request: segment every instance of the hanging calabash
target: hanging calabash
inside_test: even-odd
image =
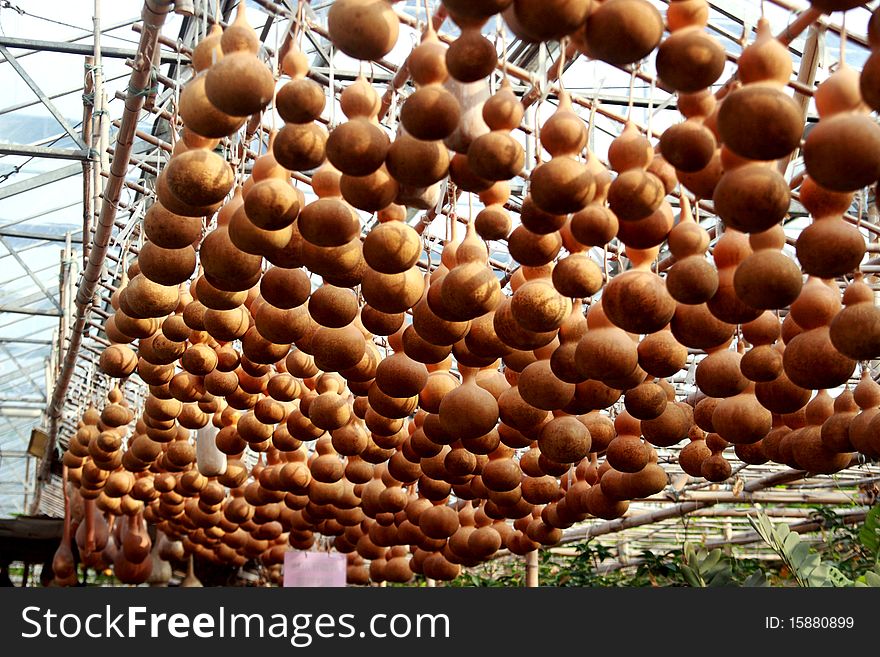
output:
[[[655,49],[663,35],[663,18],[654,6],[644,0],[606,0],[588,14],[582,38],[584,42],[578,46],[588,57],[601,60],[619,66],[625,66],[643,59]]]
[[[674,90],[681,92],[695,92],[710,86],[718,79],[723,71],[726,59],[724,49],[716,39],[704,31],[701,26],[686,26],[674,32],[659,45],[655,62],[660,80]]]
[[[804,162],[808,173],[818,184],[830,190],[841,192],[854,191],[875,182],[880,176],[880,158],[876,149],[880,143],[880,129],[865,111],[854,73],[847,67],[843,67],[817,88],[816,97],[824,102],[820,108],[820,121],[808,134],[803,148]]]
[[[642,334],[655,332],[669,323],[675,312],[675,301],[666,290],[664,282],[649,269],[657,249],[643,251],[627,248],[627,254],[634,268],[611,279],[604,288],[602,306],[607,317],[617,326],[629,332]]]
[[[168,249],[180,249],[198,242],[202,234],[203,223],[201,217],[186,217],[174,214],[166,209],[158,202],[154,202],[144,215],[143,227],[145,236],[156,246]]]
[[[225,46],[222,37],[223,57],[216,61],[208,68],[205,81],[205,91],[209,101],[222,112],[236,116],[248,116],[262,111],[273,97],[275,81],[269,67],[258,58],[252,48],[254,41],[258,43],[256,35],[246,22],[244,6],[240,4],[236,19],[230,27],[234,31],[234,36],[227,36]],[[252,34],[245,34],[249,29]],[[241,42],[233,44],[233,40]]]
[[[208,100],[205,88],[207,73],[197,75],[184,85],[181,91],[178,110],[180,116],[189,131],[206,138],[221,138],[237,132],[247,120],[247,116],[231,116],[219,110]]]
[[[369,60],[379,60],[389,53],[396,43],[399,31],[399,20],[386,0],[340,0],[333,3],[327,16],[329,36],[335,46],[347,55],[356,59]]]
[[[377,115],[380,108],[378,95],[364,77],[360,76],[354,83],[345,88],[340,97],[340,104],[349,120],[334,128],[327,141],[326,149],[329,161],[344,174],[355,176],[366,176],[377,170],[384,162],[390,143],[388,136],[378,124]]]
[[[876,358],[880,346],[877,341],[878,335],[877,331],[878,313],[874,300],[874,292],[862,279],[861,274],[857,274],[855,279],[844,292],[843,301],[846,307],[838,313],[830,325],[829,336],[835,348],[843,354],[855,360],[868,360]]]
[[[787,307],[798,297],[802,286],[802,275],[800,269],[793,260],[782,252],[785,242],[785,235],[781,225],[777,225],[764,232],[753,232],[749,239],[753,252],[737,265],[734,277],[734,288],[738,297],[752,307],[762,309],[774,309]]]
[[[460,107],[456,97],[441,85],[449,78],[445,60],[445,49],[439,39],[430,21],[423,35],[421,44],[410,53],[408,60],[408,67],[413,81],[418,87],[414,93],[406,99],[401,110],[400,119],[408,133],[419,139],[430,140],[444,139],[450,136],[458,126],[460,118]]]

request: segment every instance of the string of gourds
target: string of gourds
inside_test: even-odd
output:
[[[132,411],[115,388],[103,408],[86,410],[63,461],[92,528],[80,547],[87,564],[112,564],[122,582],[145,581],[152,569],[143,521],[158,528],[163,556],[241,565],[249,558],[279,564],[288,548],[310,549],[322,535],[349,558],[349,582],[408,581],[414,573],[445,581],[505,548],[518,555],[561,540],[562,530],[589,517],[621,518],[631,501],[660,492],[668,483],[656,449],[685,443],[678,463],[687,474],[720,483],[731,475],[730,451],[748,465],[771,461],[821,474],[845,469],[855,453],[880,457],[880,389],[863,365],[862,382],[833,399],[827,391],[844,387],[858,364],[880,356],[880,319],[872,291],[857,271],[867,249],[861,232],[843,219],[857,192],[880,179],[880,130],[869,111],[878,108],[874,54],[861,75],[843,63],[814,93],[820,118],[801,147],[806,169],[798,198],[813,220],[796,241],[797,260],[782,251],[791,192],[777,164],[800,149],[805,117],[785,88],[793,72],[790,55],[763,20],[739,59],[737,80],[717,95],[710,90],[725,70],[725,51],[709,31],[706,0],[672,0],[665,18],[646,0],[443,0],[461,35],[447,48],[430,26],[406,62],[416,88],[404,101],[394,133],[381,122],[381,99],[363,76],[344,88],[339,103],[346,120],[328,130],[320,120],[327,100],[295,42],[282,58],[279,88],[240,3],[237,18],[225,31],[216,27],[192,54],[194,76],[183,89],[178,109],[184,125],[142,225],[147,240],[113,298],[101,368],[113,378],[137,375],[150,387],[143,408]],[[505,80],[489,94],[498,55],[481,30],[498,12],[512,32],[527,42],[570,39],[586,57],[625,67],[654,56],[660,83],[676,92],[682,119],[654,143],[631,121],[609,147],[607,168],[587,146],[587,126],[562,90],[557,111],[540,128],[541,147],[517,222],[511,222],[509,181],[526,168],[525,152],[511,132],[519,128],[524,109]],[[380,60],[397,42],[399,20],[385,0],[336,0],[328,12],[329,33],[336,49],[355,59]],[[453,223],[438,265],[421,271],[422,237],[405,220],[409,210],[437,207],[446,179],[483,204],[459,241]],[[217,150],[219,143],[265,109],[273,98],[282,126],[245,180]],[[686,403],[668,380],[688,364],[688,349],[707,352],[696,368],[697,403]],[[616,239],[631,266],[609,280],[587,253]],[[712,203],[725,228],[709,254],[710,235],[694,218],[687,194]],[[489,263],[488,240],[504,241],[517,267],[504,289]],[[311,172],[312,202],[290,179],[296,172]],[[814,1],[823,12],[853,8],[858,0]],[[675,259],[664,276],[654,264],[664,243]],[[363,240],[360,210],[379,218]],[[870,44],[880,44],[880,13],[870,21]],[[68,559],[55,566],[59,581],[71,580]],[[256,467],[244,465],[246,448],[261,455]],[[669,198],[680,198],[677,222]],[[849,281],[842,298],[835,278]]]

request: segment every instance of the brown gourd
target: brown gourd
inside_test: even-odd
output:
[[[840,296],[835,284],[833,289],[819,279],[809,278],[791,309],[792,317],[803,330],[788,343],[783,354],[783,366],[786,374],[792,382],[804,388],[823,389],[832,389],[846,382],[856,367],[856,361],[840,353],[831,342],[829,325],[840,308]]]
[[[820,121],[806,138],[803,149],[804,161],[808,174],[819,185],[835,192],[851,192],[874,183],[880,176],[880,156],[877,148],[880,143],[880,128],[869,118],[858,88],[858,76],[848,66],[843,66],[818,87],[816,94]]]
[[[476,137],[470,144],[467,150],[467,161],[469,169],[476,175],[489,181],[508,180],[519,174],[525,163],[524,150],[517,140],[510,134],[512,130],[518,128],[523,117],[524,109],[511,89],[509,81],[505,77],[497,91],[482,105],[482,117],[490,131],[486,134]]]
[[[582,43],[578,41],[578,46],[589,58],[601,60],[619,66],[624,66],[641,60],[653,51],[660,42],[663,35],[663,18],[653,5],[643,0],[606,0],[590,12],[585,23]]]
[[[748,239],[753,252],[737,265],[733,282],[737,297],[751,307],[764,310],[783,308],[791,304],[798,296],[802,287],[802,273],[793,260],[782,252],[785,242],[785,235],[781,225],[775,225],[764,232],[753,232]]]
[[[874,300],[874,291],[862,280],[862,275],[858,273],[845,291],[843,297],[844,308],[833,319],[829,328],[829,336],[834,347],[841,353],[855,360],[863,361],[876,358],[880,349],[878,341],[878,312]]]
[[[668,324],[673,317],[676,307],[675,301],[667,291],[664,281],[651,270],[651,265],[658,251],[657,247],[647,250],[640,250],[627,247],[626,254],[633,266],[630,270],[611,279],[605,286],[602,298],[602,307],[609,320],[615,325],[631,333],[643,334],[654,333]]]
[[[419,139],[428,140],[446,139],[456,130],[460,119],[460,109],[458,101],[443,85],[450,75],[446,67],[446,49],[440,41],[433,26],[433,22],[429,21],[423,34],[420,45],[413,49],[408,58],[408,66],[412,80],[417,87],[416,91],[406,99],[401,109],[400,119],[408,133]]]
[[[547,121],[541,133],[548,132],[542,139],[542,147],[552,155],[549,161],[540,163],[532,171],[529,178],[529,192],[537,207],[550,214],[563,215],[580,211],[591,201],[596,192],[596,182],[590,169],[577,159],[586,144],[586,127],[574,114],[569,96],[563,89],[556,111]],[[572,123],[572,118],[576,123],[574,129],[565,124]]]
[[[334,3],[327,15],[328,32],[334,45],[347,55],[356,59],[375,60],[383,58],[395,45],[399,31],[399,22],[388,2],[384,0],[341,0]]]

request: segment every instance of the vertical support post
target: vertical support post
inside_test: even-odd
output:
[[[31,461],[31,456],[27,455],[25,458],[25,471],[24,490],[24,494],[23,509],[27,509],[29,500],[30,477]],[[27,564],[25,564],[25,568],[27,568]]]
[[[61,266],[59,286],[59,291],[61,311],[57,333],[57,340],[55,352],[55,366],[52,373],[52,389],[58,374],[58,367],[63,357],[69,336],[71,322],[73,295],[73,256],[70,231],[66,233],[65,246],[61,253]]]
[[[733,527],[731,522],[729,518],[724,521],[723,531],[724,533],[724,539],[727,543],[724,547],[723,551],[726,555],[731,556],[733,552],[733,548],[731,542],[733,538]]]
[[[83,141],[90,150],[90,157],[82,162],[83,172],[83,245],[82,253],[83,259],[83,267],[88,261],[88,254],[91,244],[90,236],[94,209],[92,191],[93,181],[93,170],[97,153],[94,147],[93,122],[93,109],[95,105],[94,72],[95,63],[94,56],[86,56],[84,64],[83,109],[82,134]]]
[[[798,73],[798,82],[811,87],[815,84],[816,75],[819,57],[819,38],[823,29],[820,25],[813,23],[809,27]],[[800,92],[795,92],[793,98],[800,108],[802,117],[802,123],[806,121],[807,110],[809,105],[810,97]],[[778,161],[778,170],[784,175],[792,158],[796,157],[796,152]]]
[[[618,541],[617,549],[618,547],[618,560],[621,564],[626,565],[630,564],[630,555],[629,542],[625,538]]]
[[[525,554],[526,587],[533,588],[539,587],[538,550],[533,550]]]
[[[94,0],[93,24],[94,28],[94,99],[93,128],[94,148],[97,154],[97,166],[93,168],[93,199],[92,203],[93,213],[97,213],[100,206],[106,184],[102,174],[110,169],[110,157],[107,151],[109,146],[109,131],[110,125],[107,107],[107,99],[104,88],[104,78],[101,45],[101,0]]]

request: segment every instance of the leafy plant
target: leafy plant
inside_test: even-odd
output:
[[[839,514],[831,508],[819,506],[812,509],[811,519],[819,523],[821,530],[821,542],[814,547],[821,554],[823,559],[832,562],[845,575],[850,579],[855,580],[874,566],[875,560],[874,552],[867,548],[860,539],[860,526],[847,523],[845,517]]]
[[[632,579],[626,586],[651,586],[655,587],[682,586],[681,566],[682,562],[682,551],[677,549],[661,553],[655,553],[650,550],[643,550],[640,556],[641,562],[637,568]]]
[[[880,503],[868,511],[865,518],[864,523],[858,533],[858,538],[863,547],[872,555],[875,568],[880,561]]]
[[[575,545],[576,554],[571,557],[553,557],[549,551],[542,555],[540,564],[543,568],[539,572],[542,583],[553,586],[572,587],[609,587],[620,586],[624,576],[618,571],[603,572],[600,566],[605,560],[615,555],[608,546],[598,543],[583,542]]]
[[[809,544],[803,541],[797,533],[791,531],[786,523],[772,523],[765,513],[760,512],[754,517],[749,517],[750,522],[758,534],[781,558],[792,574],[799,586],[804,587],[844,587],[853,585],[853,580],[847,577],[836,567],[822,560],[819,554],[811,550]]]
[[[856,587],[880,587],[880,565],[872,571],[868,571],[858,578],[853,585]]]
[[[733,573],[730,561],[719,548],[709,551],[701,548],[698,552],[691,543],[685,543],[681,573],[688,585],[692,587],[713,587],[728,586],[733,583]]]
[[[813,547],[783,523],[772,523],[764,512],[749,520],[761,537],[782,559],[782,567],[765,564],[757,559],[737,558],[719,549],[708,550],[686,543],[684,548],[660,552],[643,550],[630,566],[619,566],[615,549],[602,543],[588,541],[570,546],[575,554],[561,554],[546,548],[539,551],[539,581],[542,587],[705,587],[728,586],[757,587],[787,585],[793,581],[804,587],[845,587],[880,586],[880,504],[869,511],[861,528],[849,525],[834,511],[823,508],[814,509],[823,531],[822,548]],[[466,569],[450,586],[460,587],[522,587],[525,581],[525,569],[521,557],[507,557]]]
[[[525,580],[525,569],[521,558],[508,557],[484,563],[472,568],[463,569],[460,575],[447,585],[453,587],[522,587]]]
[[[858,533],[858,539],[869,556],[873,558],[873,570],[868,570],[856,579],[854,585],[858,587],[880,587],[880,505],[876,505],[866,513],[864,523]]]

